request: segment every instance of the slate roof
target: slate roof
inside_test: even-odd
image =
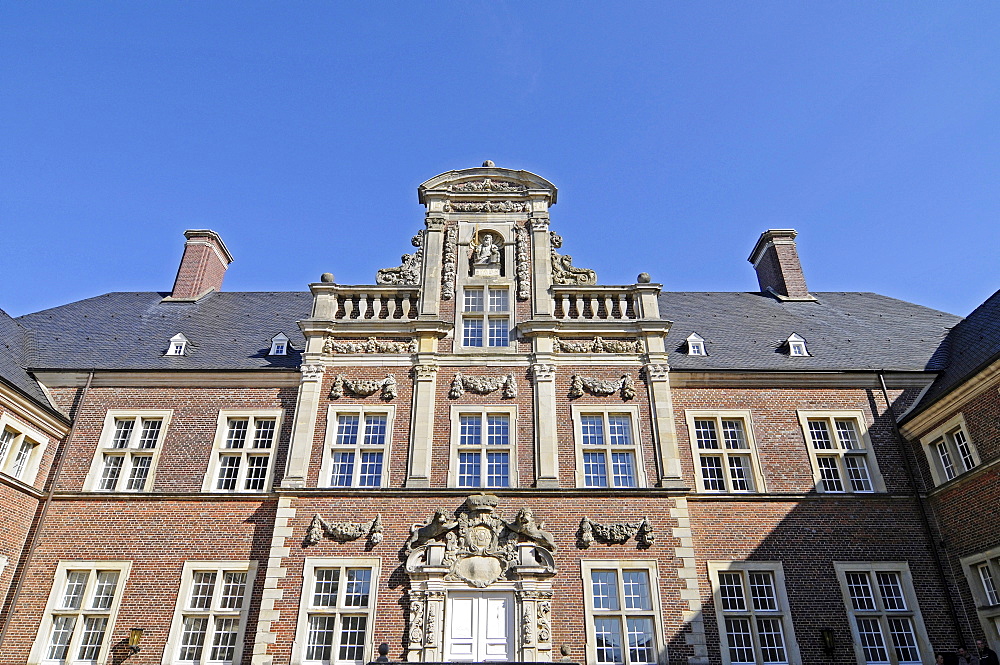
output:
[[[1000,357],[1000,290],[989,298],[952,329],[942,345],[942,351],[947,357],[947,365],[944,371],[940,374],[917,406],[906,418],[910,418]]]
[[[4,311],[0,309],[0,379],[7,383],[19,391],[43,405],[49,407],[50,403],[34,378],[24,369],[26,353],[30,343],[30,336],[27,330]]]

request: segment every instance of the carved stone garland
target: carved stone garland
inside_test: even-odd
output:
[[[515,228],[516,257],[517,298],[520,300],[527,300],[530,296],[530,278],[531,268],[529,258],[529,246],[530,242],[528,233],[522,225]]]
[[[423,229],[411,238],[411,244],[418,249],[412,254],[403,254],[401,258],[402,263],[399,267],[381,269],[377,271],[376,283],[388,285],[416,285],[420,283],[423,253]]]
[[[444,212],[480,212],[495,213],[530,212],[530,203],[524,202],[505,200],[506,201],[446,201],[443,208]]]
[[[577,398],[583,395],[585,390],[594,396],[609,396],[619,391],[623,400],[632,400],[636,395],[635,383],[630,374],[626,373],[618,380],[607,380],[583,377],[575,374],[572,376],[569,398]]]
[[[568,255],[561,255],[555,250],[562,247],[563,238],[554,232],[550,232],[551,252],[551,270],[553,283],[559,285],[592,285],[597,283],[596,271],[576,267],[572,265],[572,257]]]
[[[415,353],[417,349],[417,340],[405,341],[379,341],[374,337],[369,337],[365,342],[354,342],[338,341],[331,336],[327,336],[324,341],[323,353],[329,355],[344,353]]]
[[[448,190],[454,192],[526,192],[526,186],[511,182],[498,180],[494,181],[489,178],[485,178],[480,181],[469,181],[457,184],[449,185]]]
[[[639,340],[606,340],[598,336],[592,341],[570,342],[556,339],[556,349],[561,352],[574,353],[641,353],[643,348]]]
[[[442,280],[442,299],[449,300],[454,297],[457,271],[457,240],[458,234],[457,227],[452,226],[446,230],[443,251]]]
[[[462,396],[466,390],[481,395],[493,392],[502,388],[502,396],[506,399],[512,399],[517,397],[517,385],[513,374],[493,377],[480,377],[466,376],[458,372],[453,380],[449,393],[449,398],[456,399]]]
[[[367,397],[380,390],[382,400],[391,400],[397,397],[397,381],[392,373],[381,380],[352,380],[345,378],[343,374],[338,374],[333,383],[330,393],[330,398],[338,399],[343,397],[345,388],[356,396]]]
[[[639,522],[630,523],[626,522],[603,524],[592,521],[586,516],[581,519],[578,535],[578,546],[582,548],[588,548],[595,540],[605,544],[621,544],[634,536],[640,547],[650,547],[655,540],[651,524],[647,517],[643,517]]]
[[[305,542],[307,546],[316,544],[326,537],[341,543],[352,541],[367,535],[368,543],[373,546],[380,544],[383,539],[383,528],[380,514],[370,522],[355,523],[351,522],[328,522],[316,513],[307,531]]]

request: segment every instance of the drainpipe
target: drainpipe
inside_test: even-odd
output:
[[[79,419],[74,417],[70,430],[65,439],[65,447],[59,450],[55,468],[50,476],[49,487],[37,519],[33,536],[27,552],[22,556],[21,577],[16,586],[12,597],[6,609],[6,619],[0,631],[0,650],[4,643],[13,615],[13,611],[17,604],[23,587],[23,577],[27,572],[31,565],[43,523],[54,496],[58,478],[67,456],[66,449],[74,436]],[[94,370],[90,370],[89,374],[78,404],[75,416],[82,410],[94,376]]]
[[[910,456],[913,447],[908,440],[902,435],[896,415],[892,408],[883,372],[878,370],[877,374],[886,406],[900,449],[913,495],[918,506],[922,524],[928,540],[935,566],[944,590],[949,614],[956,629],[959,644],[967,644],[963,630],[957,616],[957,612],[954,600],[951,595],[948,580],[935,538],[931,518],[928,512],[924,497],[920,493],[917,478],[917,474]]]

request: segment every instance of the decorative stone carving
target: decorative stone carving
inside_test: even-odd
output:
[[[457,271],[457,240],[458,234],[457,227],[454,226],[446,230],[443,248],[442,277],[442,299],[449,300],[453,298],[455,294],[455,287]]]
[[[530,296],[530,278],[531,268],[529,258],[529,250],[530,242],[528,234],[524,226],[516,226],[514,230],[515,240],[515,252],[517,289],[516,296],[518,300],[527,300]]]
[[[521,623],[522,627],[522,637],[524,645],[529,645],[534,642],[535,632],[533,624],[535,619],[533,615],[532,608],[530,604],[524,604],[522,608],[522,619]]]
[[[300,373],[301,371],[303,381],[317,381],[322,380],[325,370],[325,366],[317,363],[318,364],[304,364],[300,366]]]
[[[459,371],[453,380],[449,393],[449,398],[456,399],[462,396],[466,390],[480,395],[490,393],[502,388],[502,396],[506,399],[512,399],[517,397],[517,388],[515,379],[512,373],[505,375],[493,377],[476,377],[463,375]]]
[[[525,537],[552,551],[556,551],[557,548],[553,538],[552,534],[542,529],[543,524],[536,524],[534,519],[533,512],[530,508],[521,508],[517,514],[513,522],[505,523],[508,529]]]
[[[425,646],[431,647],[436,646],[437,630],[437,611],[440,603],[428,603],[425,636]]]
[[[640,547],[650,547],[655,539],[651,524],[647,517],[643,517],[639,522],[630,523],[624,522],[603,525],[593,521],[585,516],[581,521],[578,536],[578,546],[582,548],[588,548],[595,540],[607,544],[621,544],[634,536]]]
[[[437,509],[432,517],[424,524],[415,524],[411,526],[410,532],[410,536],[405,546],[405,550],[408,554],[415,549],[431,541],[436,539],[455,528],[458,525],[458,521],[448,519],[447,512],[443,509]]]
[[[643,368],[646,376],[647,380],[659,381],[668,380],[670,369],[669,365],[665,363],[653,364],[655,363],[645,364]]]
[[[591,285],[596,284],[597,278],[595,271],[576,267],[572,265],[572,257],[568,255],[561,255],[555,250],[562,247],[562,237],[552,231],[550,235],[551,243],[551,262],[552,280],[554,284],[563,285]]]
[[[619,380],[607,380],[583,377],[575,374],[572,376],[569,398],[577,398],[583,395],[585,390],[594,396],[608,396],[620,391],[623,400],[629,400],[634,398],[636,394],[634,381],[629,373],[625,373]]]
[[[536,363],[531,366],[532,372],[536,381],[550,381],[555,379],[556,367],[554,364],[546,363]]]
[[[315,545],[326,537],[341,543],[355,540],[367,535],[369,544],[373,546],[381,543],[383,539],[383,528],[380,514],[370,522],[357,523],[349,522],[327,522],[317,513],[308,528],[305,540],[305,545]]]
[[[488,177],[480,181],[469,181],[461,183],[449,185],[448,190],[454,192],[523,192],[527,190],[526,186],[511,182],[506,181],[492,180]]]
[[[345,378],[343,374],[338,374],[333,383],[330,393],[330,399],[338,399],[343,397],[345,388],[356,396],[367,397],[381,390],[381,399],[389,401],[397,397],[397,382],[394,375],[390,374],[381,380],[352,380]]]
[[[324,339],[323,353],[329,355],[349,353],[417,353],[417,340],[403,341],[379,341],[374,337],[369,337],[365,342],[356,342],[338,341],[329,335]]]
[[[501,249],[503,245],[503,240],[499,235],[489,231],[485,231],[473,237],[470,243],[470,263],[476,266],[499,266],[501,259]]]
[[[446,201],[444,205],[444,212],[476,212],[497,213],[530,212],[530,204],[527,202],[505,200],[503,201]]]
[[[419,592],[410,590],[410,606],[409,629],[408,636],[410,644],[423,644],[424,634],[424,600],[419,596]]]
[[[641,342],[637,340],[606,340],[599,336],[590,341],[570,342],[556,339],[556,347],[557,351],[573,353],[642,353],[642,347]]]
[[[551,600],[538,600],[536,607],[536,613],[538,633],[537,638],[539,642],[548,642],[551,637],[551,626],[550,622],[551,614]]]
[[[423,229],[411,238],[411,244],[418,249],[412,254],[403,254],[401,258],[402,264],[398,267],[381,269],[377,271],[376,283],[390,285],[416,285],[420,283],[423,252]]]
[[[432,380],[434,379],[439,368],[436,364],[420,364],[414,366],[412,369],[415,380]]]

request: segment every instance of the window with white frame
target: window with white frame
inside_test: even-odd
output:
[[[782,564],[778,562],[711,562],[707,564],[712,585],[716,617],[719,628],[721,654],[724,665],[770,664],[796,664],[801,662],[786,596]]]
[[[203,490],[215,492],[265,492],[269,489],[275,451],[281,426],[282,410],[248,412],[238,411],[220,411],[213,453]]]
[[[252,561],[185,561],[164,662],[174,665],[230,665],[241,661],[243,641],[257,564]]]
[[[686,338],[688,355],[693,356],[707,356],[705,341],[701,336],[696,333],[693,333]]]
[[[748,493],[764,491],[764,484],[755,449],[749,411],[686,411],[685,415],[689,431],[699,491],[708,492],[725,492]]]
[[[147,491],[152,489],[156,465],[171,416],[172,412],[168,410],[119,411],[113,409],[107,413],[95,456],[86,485],[88,489],[99,491]]]
[[[287,355],[289,344],[289,338],[282,333],[279,333],[271,339],[271,347],[268,354],[272,356]]]
[[[310,558],[305,562],[296,641],[297,648],[291,660],[293,665],[360,665],[371,660],[371,634],[380,566],[380,558]]]
[[[995,644],[1000,640],[1000,547],[996,547],[991,550],[961,558],[961,563],[975,602],[978,616],[987,642]]]
[[[587,630],[587,662],[641,665],[663,662],[664,644],[661,628],[657,567],[655,561],[585,560],[581,562],[583,576]]]
[[[963,414],[958,414],[928,434],[921,438],[928,459],[931,472],[935,485],[939,485],[973,469],[980,464],[978,452],[969,435]]]
[[[321,474],[320,486],[343,487],[381,487],[387,484],[388,469],[387,463],[394,413],[392,406],[342,408],[338,405],[329,407],[327,427],[326,446]]]
[[[923,662],[922,655],[931,653],[926,633],[913,589],[912,580],[908,566],[905,562],[834,562],[849,618],[858,663],[886,665],[916,665]]]
[[[169,340],[168,347],[165,355],[172,356],[182,356],[186,355],[188,345],[189,341],[182,333],[178,333]]]
[[[863,412],[857,411],[799,411],[798,415],[804,434],[814,473],[814,481],[817,491],[827,493],[865,493],[886,491],[872,448]]]
[[[796,357],[806,357],[810,355],[807,350],[806,341],[804,338],[793,332],[786,340],[786,344],[789,356]]]
[[[31,483],[35,478],[47,438],[8,416],[3,414],[0,418],[0,472],[26,483]]]
[[[453,406],[452,411],[452,448],[450,486],[474,488],[497,488],[516,487],[517,475],[515,445],[516,407],[500,406],[468,407]]]
[[[609,488],[645,487],[645,478],[639,444],[639,433],[637,429],[638,412],[636,407],[623,405],[609,408],[573,405],[571,409],[574,425],[577,459],[577,485],[581,487]]]
[[[112,642],[111,636],[131,562],[111,562],[63,561],[58,564],[48,602],[29,661],[30,664],[93,665],[106,662]]]
[[[469,286],[464,288],[464,296],[462,312],[462,346],[467,348],[484,347],[508,347],[510,343],[510,289],[506,287],[477,287]]]

